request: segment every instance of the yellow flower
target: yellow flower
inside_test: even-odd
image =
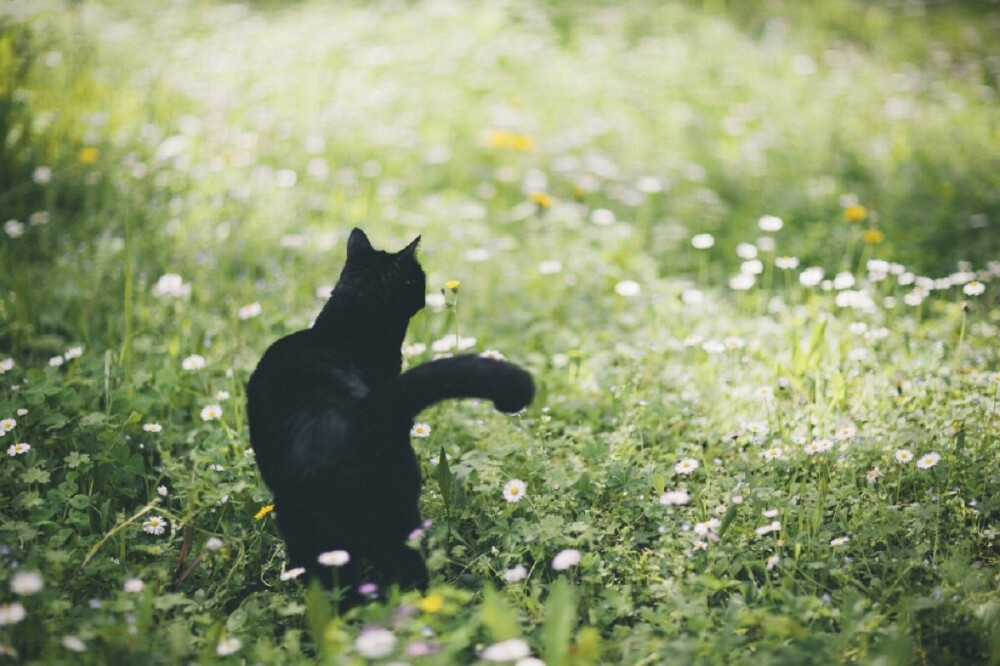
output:
[[[528,151],[534,148],[535,142],[530,136],[499,130],[497,130],[490,133],[487,139],[488,145],[495,148],[505,148],[522,151]]]
[[[420,610],[427,613],[436,613],[442,609],[445,600],[443,595],[435,593],[427,596],[419,603]]]
[[[868,229],[863,233],[862,238],[866,244],[873,245],[881,244],[885,239],[884,233],[876,229]]]
[[[460,281],[456,280],[450,280],[445,283],[445,287],[449,290],[456,293],[460,285]]]
[[[78,154],[78,162],[85,164],[89,164],[95,162],[99,155],[99,150],[95,147],[83,147]]]
[[[867,218],[867,210],[865,206],[859,205],[853,205],[847,207],[844,211],[845,219],[850,223],[859,223]]]
[[[535,192],[529,195],[529,200],[541,209],[546,210],[552,207],[553,199],[549,194]]]
[[[264,518],[274,510],[274,504],[268,504],[261,507],[255,515],[254,518],[260,520]]]

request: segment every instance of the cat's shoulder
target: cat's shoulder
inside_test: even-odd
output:
[[[279,384],[291,392],[312,390],[314,382],[321,382],[329,389],[329,381],[344,386],[349,394],[367,392],[356,372],[337,350],[324,343],[322,336],[314,329],[305,329],[285,336],[274,342],[265,352],[251,377],[251,384]]]
[[[312,329],[305,329],[287,335],[275,341],[266,349],[257,366],[258,370],[274,366],[286,366],[299,360],[307,361],[311,358],[314,362],[316,357],[322,355],[322,350],[316,339]]]

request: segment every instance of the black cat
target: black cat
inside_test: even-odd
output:
[[[425,589],[428,573],[420,554],[406,544],[410,533],[422,524],[418,504],[421,483],[419,467],[408,437],[416,415],[428,406],[447,398],[481,398],[491,400],[499,411],[516,412],[530,404],[535,390],[530,374],[511,363],[470,355],[461,355],[426,363],[401,374],[401,347],[409,319],[425,305],[425,275],[415,255],[419,237],[397,254],[374,250],[363,231],[354,228],[348,240],[346,262],[334,291],[312,327],[281,338],[265,352],[247,386],[250,439],[263,480],[273,492],[279,530],[286,543],[290,567],[304,567],[308,575],[331,587],[332,570],[316,560],[325,551],[346,550],[351,562],[337,570],[339,585],[354,591],[368,570],[373,582]]]

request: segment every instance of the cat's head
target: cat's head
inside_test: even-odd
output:
[[[356,295],[364,299],[372,309],[385,309],[389,312],[410,317],[425,306],[426,282],[425,274],[416,257],[416,251],[420,240],[419,236],[399,252],[392,253],[374,249],[365,233],[356,227],[351,233],[347,245],[347,258],[337,286],[347,288]]]

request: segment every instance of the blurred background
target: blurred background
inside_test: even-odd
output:
[[[635,0],[249,2],[96,0],[0,1],[0,430],[9,447],[0,467],[0,653],[46,663],[205,663],[239,650],[254,663],[298,663],[303,648],[339,652],[366,623],[394,628],[412,656],[429,655],[428,624],[437,632],[438,663],[469,662],[488,641],[530,636],[548,663],[842,663],[984,663],[997,658],[997,407],[1000,390],[996,280],[1000,275],[1000,2]],[[513,420],[467,401],[434,408],[413,444],[424,471],[429,560],[439,590],[415,607],[370,604],[358,622],[331,621],[326,599],[284,580],[285,558],[247,440],[244,382],[269,343],[312,322],[338,276],[348,233],[363,227],[377,248],[396,251],[420,234],[429,306],[412,319],[403,351],[410,366],[456,350],[500,353],[533,372],[539,389],[531,411]],[[569,546],[583,551],[580,568],[558,573],[548,564]],[[501,488],[513,479],[528,484],[524,503],[504,502]]]
[[[641,264],[644,275],[688,275],[721,286],[740,261],[738,243],[755,243],[761,215],[783,220],[779,248],[765,238],[762,249],[835,270],[854,270],[875,255],[937,278],[968,262],[981,269],[1000,256],[1000,134],[997,89],[1000,72],[1000,5],[996,2],[724,2],[451,2],[255,2],[239,4],[189,0],[157,3],[30,1],[5,4],[0,15],[0,208],[4,220],[2,277],[7,284],[41,284],[51,275],[46,262],[65,252],[94,252],[94,238],[133,240],[131,258],[143,285],[167,270],[280,282],[290,269],[280,251],[328,251],[355,225],[386,230],[381,242],[398,243],[429,229],[426,247],[451,263],[483,261],[512,250],[540,259],[569,261],[577,252],[553,253],[578,241],[594,249],[614,280]],[[105,285],[118,298],[126,272],[117,258],[79,279]],[[689,247],[692,235],[713,235],[712,262]]]

